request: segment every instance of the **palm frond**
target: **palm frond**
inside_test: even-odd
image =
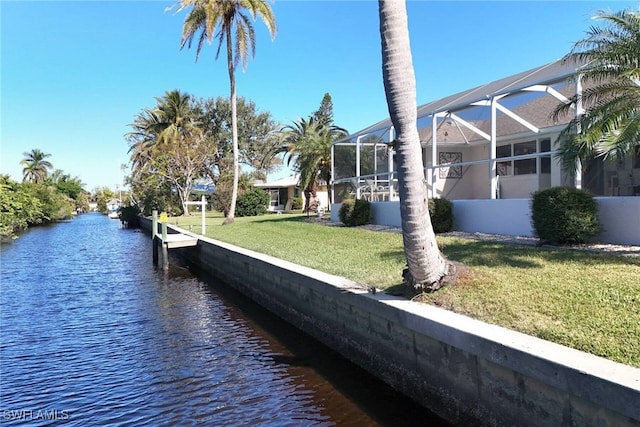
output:
[[[638,148],[640,137],[640,13],[625,10],[614,13],[600,11],[595,18],[604,22],[604,26],[592,26],[584,39],[577,42],[565,59],[576,57],[587,64],[574,76],[589,85],[580,93],[575,95],[567,102],[556,107],[552,114],[553,120],[576,111],[578,105],[583,106],[584,112],[570,122],[559,135],[560,146],[558,155],[564,167],[571,172],[575,172],[578,162],[583,163],[594,157],[618,158]]]

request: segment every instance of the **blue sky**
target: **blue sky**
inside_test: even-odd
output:
[[[194,50],[178,50],[184,13],[164,12],[173,1],[1,1],[1,57],[0,172],[21,181],[23,153],[37,147],[50,155],[53,166],[82,179],[89,192],[100,185],[114,188],[123,181],[122,163],[128,163],[127,146],[124,136],[135,115],[143,108],[153,106],[156,98],[176,88],[199,97],[228,96],[229,88],[225,57],[215,60],[215,45],[205,46],[196,64]],[[381,55],[376,1],[298,1],[282,0],[272,3],[279,31],[272,42],[262,22],[257,22],[256,53],[244,73],[238,68],[237,94],[253,100],[260,111],[269,111],[275,120],[284,124],[308,115],[318,107],[325,91],[333,97],[335,123],[353,132],[388,117],[381,74]],[[559,59],[596,23],[590,19],[598,10],[638,9],[638,1],[408,1],[410,33],[418,92],[418,103],[421,104]],[[290,172],[283,169],[269,177],[273,180]]]

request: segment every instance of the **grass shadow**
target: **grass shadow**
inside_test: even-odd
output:
[[[441,245],[441,250],[448,258],[462,263],[471,267],[476,266],[498,267],[507,266],[519,268],[536,268],[548,263],[580,262],[586,264],[607,264],[611,265],[640,264],[640,259],[605,253],[598,253],[565,247],[542,247],[514,244],[507,244],[495,242],[460,239],[456,239],[452,241],[445,240]]]
[[[280,215],[276,214],[269,214],[263,219],[255,219],[251,222],[256,223],[283,223],[290,222],[303,223],[307,223],[313,225],[332,225],[329,218],[324,218],[319,221],[325,221],[329,224],[319,223],[309,221],[309,219],[318,218],[313,214],[305,215],[307,214],[284,214]],[[343,226],[341,225],[335,225],[338,226]]]

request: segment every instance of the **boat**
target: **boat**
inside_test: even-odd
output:
[[[111,219],[119,219],[119,215],[117,210],[115,210],[108,213],[108,217]]]

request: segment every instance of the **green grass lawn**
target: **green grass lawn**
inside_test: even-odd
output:
[[[467,266],[470,270],[456,284],[430,294],[417,295],[414,299],[439,306],[475,318],[640,368],[640,259],[559,249],[552,250],[527,246],[518,246],[438,236],[438,242],[446,256]],[[405,263],[401,234],[370,231],[362,228],[331,227],[305,222],[306,215],[294,214],[272,215],[236,219],[234,225],[222,226],[223,217],[219,214],[208,214],[206,236],[390,291],[400,288]],[[194,232],[200,232],[200,215],[189,217],[170,218],[170,223],[188,229],[191,224]]]

